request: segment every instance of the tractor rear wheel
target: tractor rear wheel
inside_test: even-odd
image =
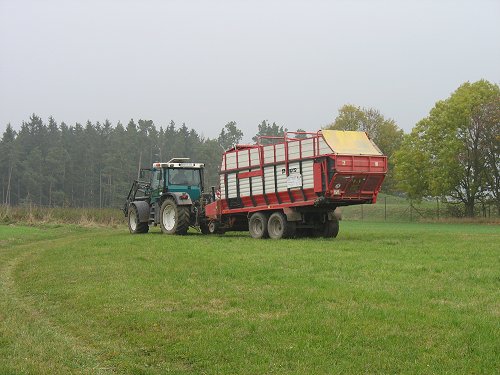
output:
[[[280,212],[275,212],[269,217],[268,224],[268,229],[269,237],[273,239],[289,238],[294,236],[296,231],[296,222],[289,222],[284,214]]]
[[[160,224],[162,232],[166,234],[174,234],[183,235],[187,233],[188,228],[190,224],[190,213],[189,206],[178,206],[173,199],[167,198],[163,203],[161,207],[160,214]]]
[[[131,234],[136,234],[147,233],[149,229],[148,223],[146,222],[143,223],[139,221],[139,216],[137,208],[133,205],[132,204],[129,208],[128,213],[128,224],[129,230]]]
[[[266,238],[269,236],[267,227],[268,221],[267,217],[264,213],[260,212],[256,212],[250,217],[249,224],[249,230],[251,237],[257,239]]]

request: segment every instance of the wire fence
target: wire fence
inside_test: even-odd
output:
[[[423,221],[434,221],[466,218],[464,204],[443,202],[438,199],[434,200],[425,200],[420,202],[410,201],[399,197],[382,195],[378,197],[377,204],[348,206],[342,208],[342,216],[344,220],[388,221],[402,221],[406,222]],[[485,202],[477,202],[475,209],[475,219],[500,221],[500,214],[498,206],[494,204]]]

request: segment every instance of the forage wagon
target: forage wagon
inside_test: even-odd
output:
[[[223,153],[221,160],[219,188],[206,192],[203,185],[203,164],[175,158],[167,163],[154,163],[149,181],[135,181],[123,210],[129,218],[129,228],[132,233],[146,232],[149,225],[160,225],[163,232],[171,234],[185,234],[189,226],[198,227],[203,234],[223,233],[227,231],[249,231],[252,237],[278,239],[304,235],[330,237],[336,237],[339,230],[339,207],[353,205],[375,203],[382,183],[387,172],[387,159],[365,132],[324,130],[313,133],[305,132],[286,132],[283,137],[260,137],[256,145],[236,145]],[[189,174],[189,179],[179,180],[173,178],[182,172]]]

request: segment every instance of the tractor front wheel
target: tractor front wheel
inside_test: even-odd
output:
[[[162,232],[166,234],[174,234],[183,235],[187,233],[188,228],[190,224],[190,213],[189,206],[178,206],[173,199],[166,199],[163,203],[161,207],[160,216],[160,224]]]
[[[133,205],[132,204],[129,208],[128,213],[128,224],[129,230],[131,234],[136,234],[147,233],[149,229],[148,223],[144,221],[144,223],[139,221],[139,216],[137,208]]]

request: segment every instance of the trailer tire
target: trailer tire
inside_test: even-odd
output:
[[[211,234],[209,230],[209,224],[203,223],[201,224],[200,225],[200,230],[202,234],[206,235]]]
[[[296,231],[296,223],[288,221],[286,217],[283,213],[279,212],[275,212],[269,217],[268,224],[268,229],[269,237],[273,239],[289,238],[294,236]]]
[[[259,239],[264,238],[268,238],[269,235],[268,230],[268,218],[264,213],[260,212],[256,212],[250,217],[249,224],[249,231],[252,238]]]
[[[146,222],[140,222],[139,219],[139,214],[137,209],[134,204],[129,207],[128,214],[128,224],[129,230],[131,234],[138,234],[147,233],[149,229],[148,223]]]
[[[216,222],[212,221],[211,222],[202,224],[200,226],[201,233],[205,235],[224,234],[224,231],[221,230]]]
[[[189,227],[190,221],[190,215],[189,206],[178,206],[173,199],[167,198],[163,203],[161,207],[160,214],[160,226],[163,233],[168,234],[172,234],[185,235]]]
[[[208,223],[207,230],[207,234],[213,235],[218,234],[225,234],[225,229],[221,227],[220,223],[219,223],[215,221],[211,221]]]
[[[338,220],[330,220],[332,221],[328,221],[325,223],[324,236],[326,238],[337,237],[339,230],[339,224]]]

